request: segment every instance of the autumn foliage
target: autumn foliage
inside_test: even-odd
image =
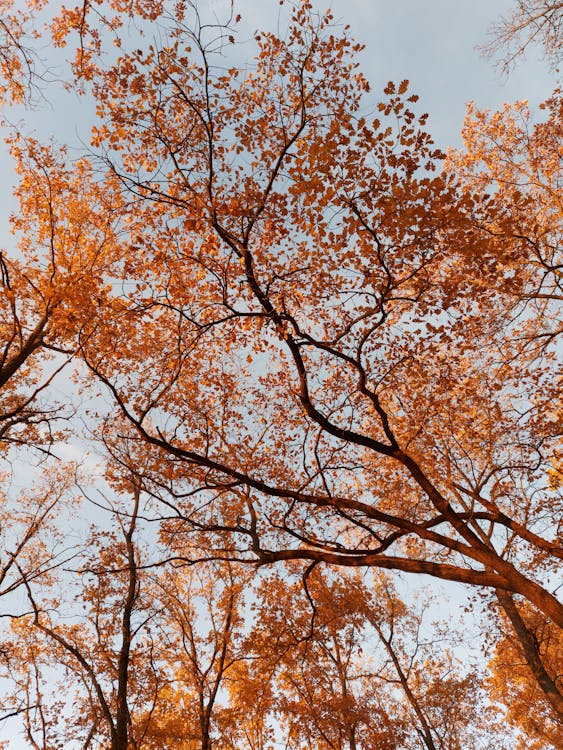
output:
[[[523,101],[492,114],[470,106],[463,132],[465,147],[445,154],[433,141],[408,82],[388,83],[378,103],[358,65],[359,44],[307,0],[288,5],[286,30],[257,32],[242,64],[236,4],[211,21],[197,3],[111,2],[55,11],[45,31],[56,46],[72,50],[68,83],[96,106],[88,156],[72,158],[70,151],[5,126],[17,174],[14,249],[1,254],[0,444],[7,460],[51,462],[83,432],[99,456],[89,473],[72,465],[43,483],[42,494],[16,499],[15,544],[6,536],[0,586],[12,624],[2,632],[0,671],[8,686],[4,717],[18,717],[30,747],[48,750],[70,746],[129,750],[271,748],[362,750],[558,747],[563,713],[560,654],[563,609],[555,594],[561,558],[561,403],[556,364],[561,328],[561,177],[562,95],[557,89],[544,105],[538,123]],[[42,80],[26,25],[49,8],[20,13],[6,3],[0,52],[4,100],[24,103]],[[473,625],[481,635],[486,661],[464,666],[453,625],[432,623],[432,601],[405,591],[423,576],[469,590]],[[53,518],[53,508],[80,501],[85,511],[67,537]],[[66,397],[57,386],[66,372]],[[50,537],[62,545],[48,554]]]

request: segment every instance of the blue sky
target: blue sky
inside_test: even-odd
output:
[[[480,107],[499,108],[504,102],[527,98],[533,107],[546,98],[555,89],[556,79],[543,62],[541,49],[532,49],[508,79],[488,60],[484,59],[476,48],[486,42],[491,24],[511,9],[511,0],[360,0],[335,0],[331,3],[316,0],[314,4],[321,10],[332,7],[336,18],[351,27],[352,35],[366,47],[362,55],[362,68],[371,84],[374,98],[388,80],[409,79],[412,91],[420,96],[420,107],[429,113],[429,126],[441,147],[460,144],[460,131],[467,101],[475,100]],[[244,16],[257,26],[274,24],[278,14],[278,3],[274,0],[245,0],[240,4]],[[214,5],[220,6],[221,0],[215,0]]]
[[[539,49],[531,49],[526,60],[522,61],[508,79],[488,60],[484,59],[476,48],[486,41],[491,24],[511,8],[511,0],[387,0],[315,0],[314,5],[322,11],[331,6],[337,20],[350,25],[353,37],[366,46],[361,58],[362,70],[372,85],[372,95],[375,102],[386,81],[408,79],[411,83],[410,90],[420,96],[419,109],[429,113],[428,126],[440,147],[461,146],[460,132],[467,102],[475,100],[479,106],[497,109],[506,101],[526,98],[534,109],[556,86],[556,76],[548,71]],[[60,86],[53,84],[46,89],[46,103],[33,111],[8,113],[12,121],[23,121],[24,128],[33,131],[41,139],[55,138],[77,148],[76,154],[85,150],[92,120],[92,109],[84,99],[62,91]],[[279,0],[235,0],[235,9],[243,15],[243,22],[250,30],[264,27],[275,28],[280,18]],[[10,160],[0,145],[0,172],[2,179],[0,190],[0,246],[10,245],[6,224],[7,212],[13,205],[10,194],[13,181]],[[199,6],[211,8],[221,17],[228,0],[207,0]],[[42,53],[49,63],[51,54],[48,46]]]
[[[541,59],[541,50],[533,48],[508,79],[488,60],[483,59],[476,47],[485,42],[491,24],[511,8],[511,0],[384,0],[312,0],[321,12],[331,6],[336,19],[350,26],[353,37],[366,46],[361,58],[362,70],[372,85],[374,101],[387,81],[407,79],[411,82],[410,90],[420,96],[420,109],[430,114],[428,125],[440,147],[460,145],[460,131],[467,101],[475,100],[480,107],[498,108],[506,101],[528,99],[533,108],[550,94],[558,81]],[[47,103],[30,112],[9,113],[11,121],[20,120],[42,140],[53,136],[83,150],[88,141],[93,110],[84,99],[62,91],[60,86],[53,84],[46,88]],[[243,25],[250,29],[275,28],[280,18],[279,0],[235,0],[235,9],[243,15]],[[0,172],[3,176],[0,209],[0,244],[5,236],[4,213],[9,201],[11,179],[9,161],[4,153],[0,153]],[[229,0],[200,0],[200,6],[210,8],[220,16]],[[42,53],[49,64],[51,53],[47,46]],[[71,45],[62,55],[72,56]]]

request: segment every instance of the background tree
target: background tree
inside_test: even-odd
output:
[[[160,631],[162,669],[167,676],[164,702],[159,698],[158,705],[151,718],[151,726],[147,734],[147,748],[185,748],[189,750],[209,750],[241,747],[239,725],[244,722],[244,714],[240,703],[234,700],[237,691],[230,688],[237,682],[237,667],[253,656],[243,649],[243,639],[245,598],[248,594],[251,572],[226,563],[211,563],[191,569],[180,568],[166,573],[154,581],[154,593],[161,606]],[[231,699],[227,699],[230,689]]]
[[[8,650],[4,646],[10,622],[26,616],[29,612],[22,591],[27,583],[32,581],[39,585],[48,585],[59,568],[73,558],[76,551],[73,544],[65,536],[63,528],[72,507],[72,489],[75,479],[72,467],[67,466],[39,477],[27,491],[15,493],[7,476],[3,477],[5,486],[0,497],[0,671],[6,664]],[[0,714],[0,722],[24,712],[29,701],[18,698],[14,701],[4,700]]]
[[[493,115],[470,107],[463,131],[465,142],[464,150],[450,154],[450,160],[467,190],[480,190],[490,204],[492,220],[482,228],[493,238],[488,261],[502,268],[501,282],[507,290],[507,308],[510,314],[506,327],[511,336],[519,341],[524,361],[535,370],[537,381],[544,383],[530,411],[522,409],[523,417],[532,426],[542,476],[521,491],[534,503],[531,494],[541,492],[536,523],[538,529],[552,528],[553,537],[559,536],[561,486],[557,479],[561,429],[560,396],[554,364],[554,349],[562,331],[560,311],[563,298],[561,239],[563,213],[561,199],[561,162],[558,152],[561,139],[561,93],[557,91],[542,105],[545,115],[543,122],[534,124],[526,103],[522,102]],[[549,659],[544,663],[537,638],[527,625],[527,615],[521,616],[519,603],[506,592],[499,592],[499,601],[505,614],[520,634],[520,648],[528,663],[528,668],[543,685],[543,689],[562,710],[560,674]],[[528,550],[527,566],[540,565],[546,577],[557,573],[547,559]],[[507,499],[500,495],[493,501],[500,510]],[[524,605],[521,612],[532,614]],[[550,629],[550,623],[544,621],[543,627]]]
[[[396,697],[386,690],[386,679],[382,677],[383,667],[367,643],[365,628],[366,622],[354,606],[355,597],[346,578],[329,581],[317,573],[307,579],[308,597],[299,582],[291,584],[281,578],[269,577],[262,588],[259,615],[250,639],[260,657],[261,669],[274,675],[274,707],[287,738],[287,747],[334,748],[341,750],[356,750],[369,747],[394,748],[404,747],[406,729]]]
[[[33,48],[33,36],[37,36],[32,26],[33,14],[31,4],[26,7],[20,6],[14,8],[15,3],[11,0],[3,0],[0,4],[0,105],[6,101],[17,102],[29,100],[37,75],[36,66],[37,60]]]
[[[10,445],[34,448],[47,453],[62,433],[56,424],[74,413],[72,403],[48,404],[46,398],[60,371],[69,364],[78,347],[78,340],[85,321],[91,319],[92,311],[102,306],[111,286],[106,274],[108,252],[114,261],[118,246],[119,199],[112,179],[96,182],[92,174],[92,167],[85,161],[70,165],[64,152],[21,137],[12,131],[10,136],[11,150],[20,179],[15,191],[19,210],[11,216],[10,228],[17,241],[17,258],[0,253],[0,408],[0,447],[4,454]]]
[[[483,49],[487,56],[492,57],[499,56],[499,63],[504,72],[508,73],[532,45],[542,45],[546,59],[553,68],[557,67],[562,57],[562,45],[563,3],[553,0],[516,0],[514,9],[490,30],[491,40]]]
[[[447,648],[453,641],[451,630],[447,636],[442,627],[430,623],[425,600],[405,605],[385,573],[375,576],[323,573],[316,568],[308,577],[306,592],[298,582],[291,586],[283,578],[267,578],[262,589],[258,617],[250,636],[252,645],[259,656],[258,669],[273,674],[274,709],[288,736],[288,747],[344,748],[424,748],[428,750],[442,750],[467,747],[510,747],[511,738],[504,737],[493,711],[485,710],[478,675],[467,665],[463,671]]]
[[[225,703],[224,697],[234,664],[248,656],[242,651],[243,608],[252,571],[237,570],[227,563],[210,564],[202,569],[163,569],[153,546],[163,555],[162,544],[143,526],[152,515],[136,469],[136,457],[125,442],[110,434],[105,441],[108,459],[105,475],[117,497],[99,493],[97,522],[90,526],[82,551],[75,550],[71,568],[47,578],[34,548],[34,567],[27,570],[14,553],[19,579],[14,583],[27,589],[28,607],[12,625],[10,636],[4,639],[2,676],[12,684],[7,699],[7,715],[22,714],[26,738],[36,750],[63,748],[71,741],[84,748],[107,746],[113,750],[165,750],[169,749],[210,750],[216,747],[236,747],[238,705]],[[45,528],[35,530],[44,545]],[[60,691],[46,689],[56,683]]]
[[[13,640],[6,648],[6,670],[14,685],[13,703],[25,707],[26,737],[33,747],[42,750],[66,747],[71,740],[84,748],[105,744],[113,750],[128,750],[139,747],[146,727],[135,722],[137,710],[136,699],[142,701],[142,712],[156,700],[156,677],[151,658],[153,647],[146,626],[151,613],[141,594],[141,578],[139,570],[139,552],[134,538],[140,510],[141,497],[139,488],[123,479],[133,498],[128,510],[114,508],[113,528],[92,530],[77,573],[78,588],[66,573],[50,590],[44,583],[39,589],[30,576],[25,579],[31,613],[15,622]],[[71,604],[68,597],[56,592],[61,585],[65,591],[76,590],[75,603],[82,612],[66,611]],[[60,681],[61,691],[57,696],[44,688],[54,681]]]

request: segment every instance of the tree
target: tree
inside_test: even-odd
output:
[[[76,350],[76,335],[93,304],[100,304],[104,294],[104,254],[112,244],[115,251],[116,195],[109,182],[99,183],[92,179],[91,165],[84,161],[67,168],[65,149],[40,144],[35,138],[26,137],[2,115],[1,124],[19,182],[14,191],[18,209],[10,216],[8,229],[14,240],[11,250],[0,249],[0,450],[4,456],[9,445],[29,446],[47,453],[60,434],[53,434],[54,424],[73,413],[70,405],[49,404],[43,400],[54,381]],[[38,57],[32,43],[41,35],[35,24],[41,1],[15,8],[13,0],[1,0],[0,5],[0,104],[19,103],[30,104],[40,90],[41,74],[37,72]]]
[[[560,191],[561,165],[557,152],[561,138],[561,93],[557,91],[542,106],[546,116],[544,122],[532,124],[530,111],[524,101],[493,115],[470,107],[463,131],[465,146],[463,151],[450,154],[450,159],[468,190],[478,189],[487,194],[494,220],[483,228],[495,239],[491,247],[491,262],[501,266],[507,293],[507,332],[519,341],[527,360],[534,362],[540,379],[547,374],[542,390],[535,398],[540,407],[532,418],[537,439],[536,450],[543,455],[545,477],[553,492],[553,506],[549,500],[544,512],[548,514],[554,507],[556,520],[561,487],[557,479],[561,426],[557,384],[550,374],[553,368],[550,346],[561,334],[560,306],[563,296],[561,269],[562,263],[560,242],[563,216]],[[521,617],[518,606],[508,592],[498,592],[501,609],[519,633],[521,650],[531,671],[543,685],[543,689],[561,709],[558,671],[551,664],[545,669],[536,637],[526,624],[527,617]],[[531,554],[527,565],[546,565],[546,560]]]
[[[36,74],[34,66],[35,58],[31,45],[26,43],[29,42],[27,29],[32,17],[31,8],[25,11],[20,8],[14,10],[14,0],[2,0],[0,7],[0,103],[7,101],[20,102],[28,98],[32,83]]]
[[[259,614],[250,635],[251,648],[258,656],[255,667],[258,673],[272,674],[273,707],[289,738],[288,747],[336,748],[340,750],[371,748],[399,748],[441,750],[469,747],[505,747],[505,742],[493,711],[485,710],[478,676],[468,664],[462,669],[448,649],[455,639],[450,627],[447,635],[442,625],[429,623],[428,601],[423,598],[407,607],[399,596],[388,575],[379,572],[373,576],[321,572],[318,567],[307,576],[305,590],[302,581],[291,583],[275,576],[266,578],[260,593]]]
[[[149,609],[141,597],[139,554],[134,539],[140,508],[140,489],[133,483],[128,485],[132,495],[132,506],[126,516],[114,511],[114,528],[92,530],[78,574],[79,585],[75,600],[83,611],[70,620],[65,608],[72,604],[68,600],[61,606],[60,585],[71,590],[77,585],[66,576],[57,585],[36,587],[31,576],[24,577],[31,612],[13,624],[13,639],[5,644],[5,674],[14,684],[12,701],[24,715],[26,738],[36,750],[48,750],[65,747],[70,740],[87,749],[96,742],[117,750],[128,750],[139,745],[146,725],[134,722],[135,699],[142,701],[142,711],[154,701],[157,693],[151,657],[151,643],[146,631],[146,622],[151,619]],[[45,685],[61,680],[61,693],[44,697]]]
[[[50,404],[44,399],[60,372],[67,366],[76,352],[84,321],[91,318],[93,309],[102,305],[108,291],[107,268],[107,253],[116,253],[119,199],[112,178],[97,183],[93,178],[91,165],[84,161],[68,166],[63,149],[59,154],[53,146],[43,146],[33,139],[26,139],[11,130],[8,138],[20,182],[15,190],[19,210],[11,216],[10,231],[18,241],[16,258],[0,252],[0,394],[0,450],[5,455],[10,446],[30,447],[48,454],[54,442],[62,436],[62,430],[56,431],[57,424],[68,419],[74,410],[72,404]]]
[[[2,645],[3,678],[13,686],[6,694],[7,717],[21,714],[26,738],[35,750],[53,750],[74,741],[81,748],[106,747],[117,750],[165,750],[169,749],[208,750],[218,747],[239,747],[230,740],[236,733],[238,704],[225,705],[222,695],[236,663],[249,657],[242,651],[243,607],[252,571],[236,569],[228,563],[210,565],[198,570],[164,570],[150,547],[163,548],[155,538],[150,545],[142,523],[151,517],[150,506],[142,492],[134,451],[113,435],[103,435],[107,456],[106,477],[117,497],[99,492],[97,523],[91,525],[82,549],[75,549],[72,568],[46,576],[46,562],[39,562],[40,541],[33,550],[35,567],[24,568],[20,547],[13,555],[20,577],[11,587],[22,586],[27,590],[28,608],[14,622]],[[33,529],[45,545],[45,528]],[[56,683],[60,690],[46,688]]]
[[[154,596],[162,608],[158,626],[160,634],[162,671],[167,677],[161,681],[166,685],[151,716],[146,741],[146,748],[185,748],[191,750],[235,749],[241,747],[239,726],[243,721],[240,701],[233,699],[237,690],[231,690],[231,700],[225,699],[229,688],[238,683],[237,668],[253,656],[251,650],[243,650],[244,608],[252,573],[226,563],[212,564],[188,570],[181,568],[166,573],[154,581]]]
[[[122,184],[135,230],[110,273],[131,284],[109,325],[95,318],[84,331],[81,352],[90,370],[108,387],[120,409],[154,455],[152,479],[194,531],[217,532],[217,552],[260,563],[298,559],[347,566],[365,565],[425,574],[521,596],[560,627],[563,614],[541,571],[553,570],[562,556],[552,528],[543,526],[544,508],[557,502],[544,480],[554,452],[552,425],[543,420],[551,379],[553,341],[540,356],[521,341],[514,323],[514,288],[522,282],[520,240],[506,245],[517,271],[505,268],[491,225],[504,222],[503,208],[460,185],[456,174],[438,170],[442,157],[412,109],[407,82],[388,86],[375,121],[360,113],[368,87],[353,58],[358,46],[332,32],[330,14],[318,18],[307,1],[294,6],[287,37],[259,34],[254,69],[221,68],[215,61],[231,44],[226,29],[205,26],[190,4],[179,10],[165,45],[127,51],[125,38],[116,63],[103,68],[89,61],[102,124],[94,131],[94,144],[103,149],[110,174]],[[561,713],[560,695],[552,694],[554,708]],[[518,207],[529,212],[533,198]],[[530,308],[531,327],[538,316]]]
[[[500,65],[505,73],[509,72],[533,43],[543,46],[545,58],[554,69],[562,59],[562,41],[563,3],[553,0],[516,0],[515,7],[510,14],[501,18],[491,30],[491,41],[482,49],[489,58],[500,54]]]
[[[403,747],[405,728],[400,718],[395,717],[396,702],[391,694],[385,691],[385,681],[379,682],[378,665],[373,675],[369,666],[362,664],[361,653],[365,643],[363,630],[365,623],[354,609],[355,600],[345,579],[332,584],[318,575],[308,582],[313,608],[298,584],[293,586],[281,578],[267,578],[263,588],[258,619],[250,637],[252,645],[259,655],[258,669],[263,673],[274,675],[274,710],[281,720],[287,747],[314,748],[325,750],[357,750],[374,747],[386,750]]]
[[[525,346],[542,350],[545,343],[549,343],[562,333],[558,307],[563,299],[561,275],[561,250],[559,241],[562,219],[562,205],[560,189],[561,167],[558,149],[563,132],[561,119],[562,95],[558,88],[549,99],[540,105],[544,121],[535,123],[526,101],[506,106],[501,112],[493,113],[479,110],[471,103],[463,126],[464,150],[449,153],[449,161],[468,191],[478,190],[489,201],[489,222],[482,228],[492,236],[487,260],[501,266],[499,279],[506,289],[511,334],[521,337]]]
[[[492,696],[507,707],[506,715],[511,724],[522,729],[523,733],[518,748],[534,748],[559,747],[563,739],[561,724],[554,720],[544,693],[538,688],[533,669],[522,653],[522,649],[517,642],[509,638],[504,630],[497,641],[491,666],[492,670],[491,687]],[[531,609],[523,606],[519,614],[527,634],[540,654],[542,662],[555,682],[561,682],[561,632],[550,623],[546,623]]]
[[[43,475],[26,491],[16,495],[8,489],[7,477],[3,477],[5,485],[0,496],[0,622],[2,626],[0,633],[0,665],[8,656],[3,644],[7,622],[27,616],[29,610],[21,604],[20,590],[30,581],[47,585],[60,566],[72,559],[75,551],[64,538],[61,521],[66,517],[66,510],[73,505],[68,498],[74,477],[70,467],[66,467],[47,476]],[[0,714],[0,722],[25,712],[26,702],[4,700]]]
[[[405,81],[389,83],[379,104],[367,104],[369,88],[354,59],[360,47],[306,0],[290,5],[287,34],[256,33],[253,64],[224,66],[236,40],[237,17],[229,8],[225,23],[207,23],[196,3],[91,3],[60,13],[51,29],[57,45],[79,34],[73,82],[94,97],[99,118],[91,142],[99,157],[71,163],[34,143],[14,149],[21,166],[21,214],[15,222],[32,250],[23,286],[37,292],[38,318],[49,312],[41,347],[80,358],[92,376],[91,389],[103,383],[121,417],[114,425],[137,449],[142,487],[161,503],[167,562],[191,564],[208,559],[259,566],[279,562],[402,571],[462,583],[495,599],[504,613],[503,632],[520,650],[555,716],[563,716],[561,687],[533,633],[563,627],[563,611],[551,581],[563,554],[558,538],[561,499],[556,481],[559,424],[554,369],[560,325],[560,167],[557,161],[562,102],[557,94],[546,104],[547,122],[526,132],[511,109],[473,129],[466,153],[444,164]],[[153,23],[157,39],[127,33],[128,19]]]

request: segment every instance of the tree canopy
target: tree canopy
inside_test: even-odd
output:
[[[562,738],[561,636],[563,608],[556,595],[561,557],[561,352],[562,94],[556,89],[536,122],[524,101],[492,114],[470,106],[463,133],[465,147],[445,153],[434,143],[408,81],[388,82],[378,102],[358,64],[360,47],[332,16],[305,0],[289,4],[287,28],[254,33],[254,55],[241,62],[236,34],[240,19],[234,2],[219,20],[195,2],[90,2],[56,11],[43,31],[38,21],[50,9],[31,2],[26,12],[3,0],[0,92],[6,102],[31,103],[43,75],[32,44],[43,35],[74,51],[66,82],[96,107],[89,151],[75,159],[63,145],[45,143],[5,124],[18,178],[11,228],[18,246],[1,253],[0,443],[7,461],[39,461],[47,475],[41,490],[0,505],[4,525],[15,503],[14,533],[1,536],[0,594],[12,624],[2,631],[0,674],[8,686],[5,716],[19,716],[30,747],[45,750],[70,746],[116,750],[250,748],[341,749],[557,747]],[[424,614],[429,605],[400,594],[402,574],[461,584],[474,593],[473,618],[490,665],[459,663],[452,626],[433,627]],[[560,48],[560,4],[520,3],[512,22],[513,35],[538,27],[551,54]],[[85,430],[101,456],[89,478],[72,464],[52,474],[56,444],[69,441]],[[98,511],[69,532],[56,523],[55,509],[80,501]],[[54,387],[61,372],[73,372],[67,398]],[[76,405],[75,389],[92,401],[86,408]],[[499,721],[504,703],[510,731]],[[69,699],[52,686],[69,685]]]

